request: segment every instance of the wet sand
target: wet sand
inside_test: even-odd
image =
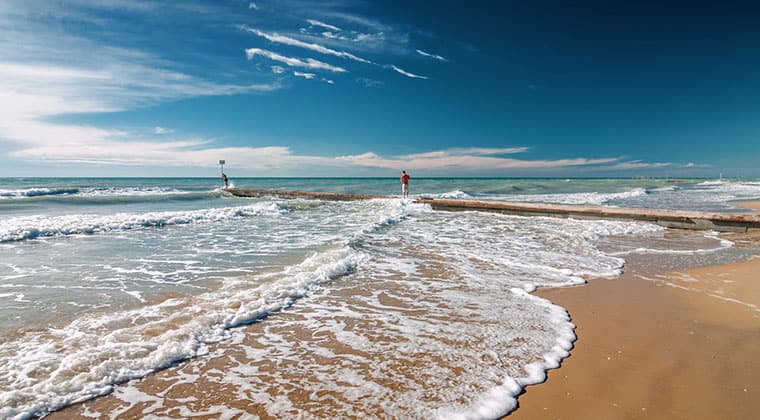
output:
[[[646,272],[646,261],[629,263],[622,278],[592,280],[588,285],[570,288],[540,289],[536,294],[568,309],[577,327],[578,342],[560,369],[549,371],[547,382],[527,388],[509,418],[528,419],[650,418],[677,419],[754,418],[760,407],[760,310],[760,257],[744,262],[662,274]],[[245,418],[248,413],[271,419],[271,408],[280,405],[294,416],[305,411],[318,418],[328,418],[334,412],[351,413],[347,416],[375,418],[401,414],[394,410],[400,399],[447,397],[425,394],[431,383],[439,383],[441,366],[452,366],[455,354],[411,353],[385,358],[399,351],[370,355],[342,345],[336,334],[363,331],[369,341],[388,344],[399,337],[382,336],[379,322],[398,322],[399,316],[426,316],[426,311],[408,305],[409,291],[394,285],[397,280],[391,279],[365,279],[326,298],[324,314],[295,308],[274,315],[278,322],[264,321],[236,330],[233,341],[210,347],[210,354],[117,387],[112,394],[53,413],[49,419],[94,418],[141,418],[149,415],[177,418]],[[354,369],[394,391],[376,405],[362,405],[362,392],[349,382],[335,382],[340,389],[319,389],[321,377],[337,369]],[[355,307],[364,304],[351,299],[361,294],[378,293],[377,307]],[[344,305],[361,311],[362,317],[343,317],[326,310]],[[479,344],[465,340],[451,344],[465,352],[473,350],[486,354]],[[330,367],[312,378],[304,377],[303,366]],[[363,363],[370,358],[383,367],[380,372]],[[440,322],[463,324],[474,320],[449,318]],[[448,380],[455,381],[460,372],[452,369]],[[444,275],[431,266],[430,278]],[[321,353],[313,352],[315,341]],[[325,327],[317,331],[314,322]]]
[[[741,207],[752,209],[756,211],[754,212],[760,212],[760,201],[755,201],[751,202],[742,202],[737,204]]]
[[[454,307],[437,293],[425,293],[421,300],[419,278],[406,285],[403,278],[391,273],[369,277],[350,276],[312,299],[311,305],[295,305],[260,322],[232,330],[232,340],[210,346],[209,353],[120,386],[109,395],[66,408],[50,415],[49,419],[96,418],[132,419],[149,417],[172,418],[279,418],[432,418],[437,408],[467,403],[462,386],[481,394],[502,383],[505,372],[522,372],[522,365],[513,359],[515,337],[494,331],[503,331],[503,312],[476,308],[480,304],[492,309],[492,303],[464,298],[465,307]],[[429,281],[429,288],[444,287],[445,278],[455,276],[434,260],[428,260],[418,273]],[[482,293],[481,287],[468,288],[461,279],[453,278],[451,284],[458,284],[457,297],[466,292]],[[493,292],[494,300],[508,291],[502,290]],[[493,366],[498,376],[488,375],[488,366]]]
[[[746,262],[702,268],[656,276],[640,276],[630,273],[617,280],[596,280],[583,287],[539,290],[538,294],[568,309],[577,327],[575,347],[560,369],[550,371],[546,383],[528,387],[519,400],[519,408],[508,417],[518,419],[619,419],[642,418],[673,419],[752,419],[760,412],[760,272],[760,257]]]

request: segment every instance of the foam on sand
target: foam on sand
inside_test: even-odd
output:
[[[314,255],[296,266],[289,267],[278,275],[279,279],[262,287],[254,286],[261,281],[240,279],[232,280],[220,291],[191,298],[176,298],[135,310],[102,316],[87,316],[59,329],[30,333],[16,341],[0,344],[0,384],[4,388],[12,385],[13,391],[0,393],[0,417],[39,415],[56,408],[109,392],[113,384],[139,377],[183,359],[206,353],[208,344],[230,337],[227,329],[259,319],[285,307],[319,287],[321,283],[350,272],[367,256],[344,248]],[[26,352],[24,348],[34,348],[35,352]]]
[[[369,257],[354,246],[365,232],[372,232],[394,224],[405,215],[406,203],[388,202],[373,203],[373,210],[381,210],[355,226],[356,236],[312,254],[302,261],[277,271],[264,272],[250,277],[227,278],[219,289],[197,295],[178,296],[132,310],[109,313],[92,312],[60,327],[43,330],[23,332],[18,339],[0,344],[0,389],[10,390],[0,393],[0,417],[7,418],[38,416],[67,405],[109,392],[115,383],[145,376],[149,372],[169,366],[177,361],[207,353],[208,345],[232,337],[229,329],[253,322],[290,306],[297,300],[321,289],[323,284],[352,272]],[[260,214],[280,214],[287,205],[261,203],[249,206],[157,215],[164,224],[176,218],[189,223],[215,221]],[[116,223],[121,230],[133,225],[131,221],[125,226],[121,216],[115,215],[107,223]],[[135,226],[143,226],[145,220],[154,220],[154,215],[140,215]],[[34,347],[34,352],[24,351]]]

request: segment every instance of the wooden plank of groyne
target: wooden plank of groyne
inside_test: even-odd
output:
[[[537,203],[518,203],[468,200],[444,200],[421,198],[414,202],[428,204],[436,210],[471,210],[530,216],[569,217],[584,219],[612,219],[645,221],[672,228],[740,232],[745,232],[749,229],[760,229],[760,215],[752,214],[720,213],[651,209],[639,209],[596,206]],[[377,199],[387,199],[392,197],[375,195],[293,191],[232,188],[226,190],[235,196],[248,197],[275,196],[285,198],[300,198],[342,201]]]
[[[639,220],[655,223],[667,227],[687,229],[745,232],[749,228],[760,228],[760,216],[752,214],[735,214],[669,210],[620,208],[597,206],[563,205],[540,203],[516,203],[464,200],[447,200],[419,199],[418,202],[429,204],[435,209],[446,210],[469,210],[488,211],[520,215],[606,219]]]

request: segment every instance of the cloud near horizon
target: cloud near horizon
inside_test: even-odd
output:
[[[342,156],[335,158],[357,166],[362,166],[391,169],[403,167],[418,171],[422,170],[433,171],[447,170],[467,172],[486,172],[498,170],[534,169],[547,168],[558,168],[578,166],[597,166],[617,162],[620,158],[602,158],[598,159],[580,158],[549,160],[541,160],[517,159],[498,156],[503,155],[521,153],[528,151],[527,147],[519,147],[515,148],[458,148],[399,156],[389,158],[380,156],[372,152],[356,155]]]
[[[672,163],[662,162],[644,162],[640,160],[635,160],[633,161],[625,162],[621,162],[614,165],[608,167],[607,169],[614,170],[644,169],[645,168],[661,168],[673,165]]]
[[[213,140],[199,139],[160,141],[140,139],[125,133],[102,132],[95,128],[79,127],[80,130],[93,130],[88,143],[29,144],[11,153],[13,157],[26,159],[36,163],[68,164],[75,165],[150,166],[200,168],[210,168],[215,166],[219,159],[233,160],[237,170],[276,176],[293,174],[307,167],[316,172],[328,171],[338,176],[350,176],[357,173],[381,175],[404,169],[436,175],[449,174],[510,173],[522,170],[580,167],[585,167],[595,170],[643,168],[644,162],[620,162],[620,158],[578,158],[547,160],[518,159],[504,156],[528,152],[527,147],[501,148],[454,148],[397,156],[385,157],[372,152],[356,155],[334,156],[319,156],[295,154],[286,146],[238,147],[215,147]]]
[[[266,92],[279,89],[279,84],[234,85],[214,83],[185,74],[131,61],[134,54],[123,51],[100,51],[99,65],[86,68],[29,63],[0,62],[0,112],[4,121],[0,126],[0,144],[4,143],[10,146],[10,156],[47,160],[67,157],[66,149],[76,152],[86,149],[100,150],[100,145],[122,140],[130,136],[121,129],[95,127],[86,125],[53,121],[53,117],[76,114],[119,112],[163,101],[192,97],[226,95],[250,92]],[[149,129],[156,135],[165,136],[171,132],[159,126]]]

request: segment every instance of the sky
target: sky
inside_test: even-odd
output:
[[[760,177],[760,6],[757,2],[641,1],[462,1],[262,0],[256,1],[0,0],[0,177],[33,176],[217,176],[219,159],[225,159],[229,176],[396,176],[404,168],[414,177],[468,176],[479,177],[718,177]]]

